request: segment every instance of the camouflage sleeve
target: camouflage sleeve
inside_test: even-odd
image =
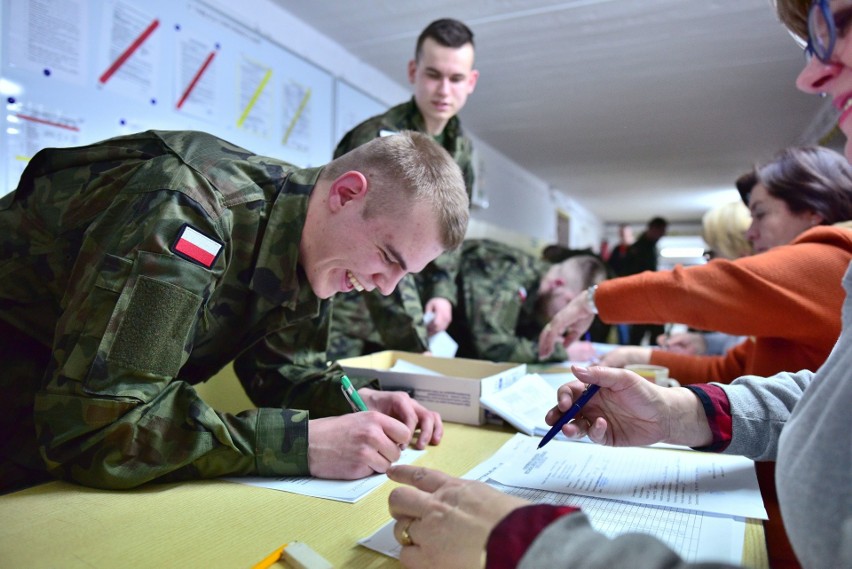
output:
[[[455,152],[453,158],[459,166],[462,172],[469,199],[472,195],[475,182],[474,153],[473,145],[470,139],[465,137],[460,144],[459,150]]]
[[[234,369],[246,392],[254,404],[260,407],[290,407],[310,409],[312,417],[338,416],[352,411],[340,388],[340,379],[344,372],[338,364],[326,361],[330,307],[326,304],[326,310],[317,318],[292,326],[278,334],[267,336],[235,360]],[[376,379],[367,380],[351,378],[356,389],[367,386],[378,390],[379,384]]]
[[[538,362],[538,340],[519,336],[518,329],[522,308],[527,295],[528,278],[527,274],[530,270],[525,259],[506,255],[489,253],[488,249],[474,252],[462,267],[465,316],[475,350],[480,358],[496,361],[527,363]],[[549,361],[560,361],[566,359],[565,349],[557,349]]]
[[[461,254],[459,250],[445,252],[426,267],[422,272],[414,275],[420,291],[423,303],[432,298],[439,297],[447,299],[455,306],[457,302],[457,296],[456,277],[458,273]]]
[[[189,383],[180,380],[179,371],[190,353],[194,328],[203,324],[203,301],[215,285],[216,276],[209,270],[166,253],[167,244],[149,236],[174,234],[174,220],[192,220],[214,235],[216,228],[178,200],[178,192],[158,192],[141,197],[129,193],[114,201],[105,217],[113,222],[89,231],[82,245],[77,272],[66,293],[64,311],[56,327],[53,361],[46,386],[36,395],[34,412],[38,439],[46,465],[54,474],[92,487],[127,488],[150,482],[251,474],[263,476],[307,473],[307,412],[283,409],[257,409],[231,416],[217,412],[202,401]]]
[[[516,328],[520,315],[522,302],[516,289],[505,287],[490,291],[475,287],[473,291],[465,290],[467,296],[465,304],[475,347],[481,359],[501,362],[535,363],[540,361],[538,357],[538,341],[517,335]],[[567,357],[564,348],[558,347],[547,361],[564,361]]]

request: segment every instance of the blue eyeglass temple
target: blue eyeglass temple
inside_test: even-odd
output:
[[[813,0],[808,11],[808,42],[804,52],[809,56],[814,56],[824,63],[828,63],[832,54],[836,40],[836,27],[829,3],[829,0]],[[828,41],[826,46],[820,43],[813,32],[815,26],[813,22],[820,12],[828,28]]]

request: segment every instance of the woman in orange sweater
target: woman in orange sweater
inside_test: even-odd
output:
[[[728,383],[743,375],[770,376],[783,371],[816,370],[825,362],[841,331],[841,308],[845,295],[841,283],[852,256],[852,168],[845,158],[825,148],[792,148],[781,153],[774,161],[756,169],[757,183],[745,199],[754,218],[747,235],[758,254],[731,261],[718,259],[701,266],[643,273],[609,280],[578,295],[554,317],[540,336],[539,354],[546,357],[557,340],[567,345],[581,336],[597,313],[604,322],[684,323],[695,328],[749,336],[747,340],[721,356],[687,355],[640,347],[620,347],[605,356],[602,364],[619,368],[630,363],[650,363],[669,367],[670,375],[684,384],[717,382]],[[755,468],[769,518],[765,524],[768,550],[773,566],[796,567],[795,557],[785,533],[774,485],[774,462],[757,462]]]
[[[631,363],[650,363],[668,367],[672,377],[685,384],[715,381],[726,383],[745,374],[769,375],[786,370],[816,369],[825,361],[840,332],[840,309],[844,296],[840,283],[852,256],[852,168],[843,156],[826,148],[806,147],[785,149],[772,161],[755,169],[757,183],[749,195],[743,195],[754,218],[747,234],[758,254],[731,261],[718,259],[701,266],[651,272],[609,280],[582,293],[554,317],[540,336],[540,355],[547,356],[556,341],[568,344],[581,336],[597,313],[604,322],[683,323],[695,328],[748,336],[748,340],[721,356],[685,355],[644,347],[619,347],[605,356],[602,364],[619,368]]]

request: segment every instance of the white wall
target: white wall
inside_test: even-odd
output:
[[[556,240],[556,210],[560,209],[570,217],[570,246],[574,248],[591,247],[597,251],[604,230],[602,222],[590,212],[563,193],[551,189],[542,181],[481,141],[468,129],[474,139],[478,155],[480,177],[484,179],[488,208],[474,208],[469,235],[476,237],[484,236],[509,242],[528,249],[537,249]],[[371,94],[391,106],[410,98],[411,92],[408,85],[400,85],[353,56],[330,38],[321,34],[268,0],[253,0],[252,9],[246,9],[245,3],[235,3],[223,0],[211,0],[211,4],[330,72],[354,85],[369,85]]]

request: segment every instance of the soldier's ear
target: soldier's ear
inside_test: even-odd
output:
[[[555,277],[551,275],[546,275],[542,280],[539,287],[540,293],[544,294],[563,286],[565,283],[564,279],[559,277]]]
[[[413,59],[408,62],[408,76],[409,82],[413,85],[415,84],[416,80],[417,62]]]
[[[329,189],[329,198],[328,203],[334,212],[344,207],[348,204],[356,203],[365,198],[368,190],[368,183],[366,177],[360,172],[353,170],[341,175],[332,182]]]

